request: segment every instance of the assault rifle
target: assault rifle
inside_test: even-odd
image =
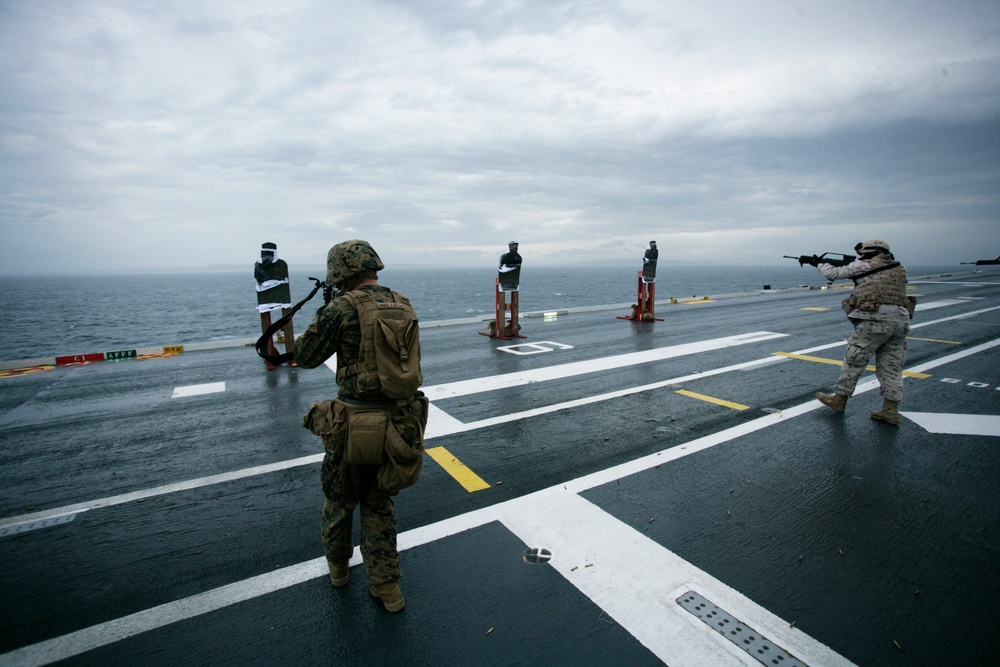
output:
[[[821,255],[803,255],[798,257],[790,256],[782,256],[785,258],[797,259],[801,266],[808,264],[815,266],[821,263],[830,264],[834,266],[845,266],[856,260],[856,256],[847,254],[839,253],[826,252]]]
[[[304,304],[313,298],[316,293],[322,288],[326,305],[335,297],[336,288],[328,282],[312,277],[308,278],[316,283],[307,297],[292,307],[289,312],[273,323],[267,329],[255,343],[255,348],[259,356],[266,361],[276,364],[284,363],[294,358],[293,353],[288,352],[277,355],[269,355],[268,350],[272,335],[284,327]]]
[[[984,265],[1000,265],[1000,255],[998,258],[991,260],[979,260],[975,262],[962,262],[963,265],[967,264]]]

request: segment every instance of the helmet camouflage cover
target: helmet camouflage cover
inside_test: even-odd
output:
[[[872,239],[864,242],[860,250],[861,254],[868,254],[881,251],[886,253],[890,252],[889,244],[882,240]]]
[[[385,267],[378,255],[368,242],[356,239],[343,242],[334,246],[329,250],[327,261],[328,271],[327,278],[328,282],[334,285],[339,285],[349,278],[365,270],[380,271]]]

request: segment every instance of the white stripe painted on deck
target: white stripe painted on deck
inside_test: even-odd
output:
[[[552,551],[551,566],[654,654],[672,667],[695,667],[758,664],[717,632],[706,630],[703,622],[678,605],[676,599],[690,589],[708,597],[758,632],[810,665],[849,666],[849,661],[733,589],[575,493],[557,486],[521,499],[515,511],[505,512],[502,522],[527,545],[543,545]]]
[[[1000,416],[939,413],[901,412],[900,414],[915,422],[930,433],[941,434],[1000,437]]]
[[[562,364],[524,371],[476,378],[423,388],[425,395],[431,400],[457,397],[581,375],[663,360],[752,343],[760,342],[788,336],[784,334],[760,331],[751,333],[713,339],[582,361]]]
[[[217,382],[185,386],[175,388],[171,398],[179,398],[223,392],[225,391],[225,382]]]
[[[962,299],[947,299],[938,301],[922,303],[917,303],[916,310],[919,312],[945,307],[962,304],[967,304],[968,302]]]
[[[788,358],[768,356],[760,359],[640,386],[616,391],[473,422],[463,423],[431,404],[425,440],[519,420],[660,388],[694,379],[771,364],[786,363]],[[43,519],[65,513],[113,506],[156,496],[179,492],[321,462],[323,453],[209,476],[94,500],[6,518],[0,518],[0,528],[20,522]],[[1000,344],[1000,340],[973,347],[910,369],[914,372],[924,372],[939,366]],[[961,319],[1000,308],[996,307],[911,326],[916,328],[954,319]],[[818,351],[846,345],[846,340],[796,351],[794,354],[808,354]]]
[[[73,521],[77,514],[86,511],[90,508],[83,508],[77,511],[61,513],[46,517],[32,520],[26,520],[8,524],[0,527],[0,537],[5,537],[24,533],[39,529],[67,523]]]
[[[312,560],[222,587],[9,652],[1,656],[7,665],[46,665],[178,621],[194,617],[328,574],[324,557]],[[719,432],[532,494],[453,517],[400,534],[397,544],[400,551],[419,546],[495,521],[516,523],[514,517],[524,503],[530,508],[545,507],[540,498],[543,494],[561,490],[575,494],[669,462],[800,416],[822,407],[818,401],[812,400],[774,414],[770,414]],[[788,631],[770,622],[760,623],[739,594],[724,596],[725,585],[720,582],[713,583],[706,573],[708,583],[701,592],[803,660],[809,660],[814,651],[825,651],[824,647],[802,633]],[[1000,345],[999,339],[923,364],[920,369],[927,370]],[[854,394],[861,394],[878,388],[877,378],[870,378],[859,383]],[[351,561],[352,566],[360,564],[362,558],[357,553]],[[827,657],[830,661],[844,659],[831,651]],[[641,608],[634,613],[648,613]],[[704,627],[696,632],[705,633]],[[827,664],[820,660],[814,664]]]
[[[0,656],[5,665],[34,667],[65,659],[178,621],[196,617],[236,603],[248,600],[328,574],[324,556],[120,618],[12,651]],[[398,536],[398,547],[400,551],[430,543],[494,521],[518,525],[516,517],[525,512],[536,512],[545,505],[547,494],[566,492],[574,494],[601,484],[652,468],[818,409],[822,404],[813,400],[788,410],[762,417],[688,443],[544,490],[467,513],[403,533]],[[745,614],[740,618],[749,624],[755,617],[741,600],[742,596],[720,595],[727,587],[719,581],[703,590],[715,602],[732,613]],[[800,633],[792,633],[799,643],[790,643],[785,649],[804,659],[807,655],[800,645],[822,646]],[[775,641],[784,640],[784,634],[769,625],[756,628]],[[859,384],[855,394],[878,388],[877,379],[871,378]],[[691,641],[703,641],[704,627],[698,627]],[[725,663],[702,662],[693,664],[746,665],[746,661]],[[351,561],[352,566],[361,564],[361,555],[355,554]],[[644,607],[632,610],[634,616],[649,613]],[[728,643],[723,637],[716,637],[715,642]],[[705,581],[713,581],[709,575],[702,573]],[[837,654],[830,652],[831,659],[841,659]],[[657,600],[654,605],[668,604]]]
[[[446,435],[463,430],[463,423],[450,415],[432,403],[429,403],[428,419],[425,431],[425,440],[427,440]]]

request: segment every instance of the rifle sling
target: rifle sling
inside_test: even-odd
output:
[[[269,343],[273,335],[291,321],[295,313],[316,294],[321,285],[317,284],[312,290],[307,297],[293,306],[289,312],[270,325],[258,339],[255,344],[255,348],[258,355],[267,362],[274,364],[279,364],[291,361],[294,357],[294,352],[287,352],[276,355],[272,355],[268,354]]]
[[[889,264],[857,275],[852,277],[852,281],[856,284],[859,279],[872,275],[879,272],[899,267],[902,265],[898,262],[894,262]]]

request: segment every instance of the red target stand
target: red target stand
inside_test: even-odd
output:
[[[638,271],[637,303],[633,305],[631,314],[627,316],[617,316],[618,319],[648,321],[663,321],[663,318],[657,318],[654,313],[655,291],[655,282],[644,283],[642,279],[642,271]]]
[[[481,331],[480,334],[505,340],[513,338],[526,338],[526,336],[518,333],[521,327],[518,322],[518,291],[510,291],[510,303],[507,302],[506,293],[500,289],[498,277],[495,281],[495,319],[489,323],[487,331]],[[510,320],[506,320],[506,314],[509,310]]]

